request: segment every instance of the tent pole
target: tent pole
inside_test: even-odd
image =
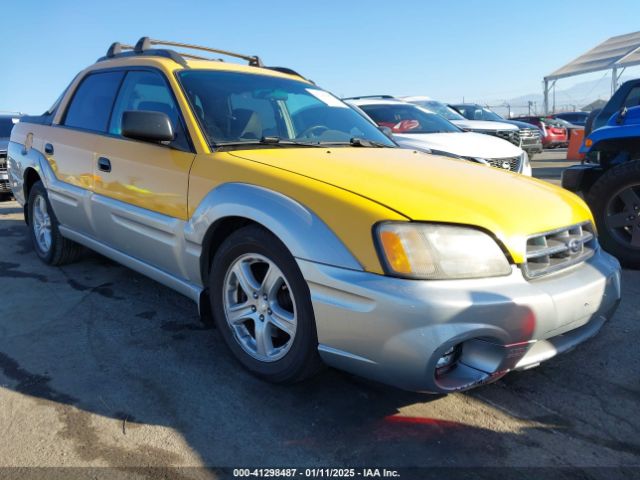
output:
[[[544,82],[544,112],[545,114],[549,114],[549,83],[547,79],[545,77]]]

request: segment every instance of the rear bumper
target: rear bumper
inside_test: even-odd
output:
[[[543,146],[546,147],[551,147],[555,146],[564,145],[568,143],[568,139],[566,135],[562,136],[552,136],[546,135],[548,136],[543,137],[542,142]]]
[[[466,389],[495,380],[510,371],[529,368],[577,345],[594,335],[615,310],[620,298],[620,266],[614,258],[600,250],[590,260],[566,271],[533,281],[526,281],[516,266],[510,276],[490,279],[449,281],[412,281],[341,269],[300,260],[298,262],[309,284],[316,318],[320,353],[326,364],[408,390],[440,393]],[[435,368],[439,358],[450,348],[457,345],[461,348],[456,368],[436,378]]]

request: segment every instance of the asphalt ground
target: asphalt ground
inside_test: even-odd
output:
[[[268,385],[247,374],[230,356],[216,331],[202,326],[193,303],[161,285],[95,254],[87,253],[81,261],[61,268],[46,267],[37,259],[27,237],[22,211],[16,202],[0,202],[0,478],[227,478],[234,473],[193,467],[407,467],[430,467],[426,470],[401,471],[401,478],[453,477],[468,478],[632,478],[640,474],[640,318],[640,271],[623,271],[623,300],[617,313],[592,340],[529,371],[511,373],[498,382],[466,393],[438,396],[406,392],[372,383],[335,370],[327,370],[311,381],[290,387]],[[567,163],[561,160],[563,151],[540,154],[533,163],[536,176],[555,182]]]

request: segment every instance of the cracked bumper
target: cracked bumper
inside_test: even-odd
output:
[[[302,272],[309,285],[316,319],[320,354],[327,364],[362,376],[410,390],[441,393],[467,389],[499,378],[511,370],[526,369],[572,348],[596,334],[605,321],[613,315],[620,298],[620,266],[614,258],[600,250],[591,259],[568,270],[533,281],[526,280],[516,266],[508,277],[475,280],[433,281],[405,280],[297,260]],[[460,345],[460,355],[455,368],[445,375],[435,377],[435,365],[444,352],[455,345]]]

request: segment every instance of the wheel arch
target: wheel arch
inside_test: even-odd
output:
[[[614,138],[605,138],[598,141],[591,147],[589,153],[598,154],[599,162],[602,167],[609,168],[611,164],[620,164],[639,159],[640,157],[640,139],[637,137],[630,137],[625,136]]]
[[[29,223],[28,212],[28,200],[30,192],[33,186],[37,181],[41,181],[40,174],[32,167],[28,167],[25,171],[23,177],[23,190],[25,201],[24,208],[24,217],[27,224]]]
[[[362,266],[335,233],[312,211],[295,200],[280,193],[255,185],[240,183],[228,183],[217,187],[207,194],[195,211],[185,228],[185,239],[190,243],[199,245],[201,249],[199,257],[199,270],[203,285],[207,285],[210,263],[219,246],[232,232],[249,224],[257,224],[271,233],[285,244],[294,257],[355,270],[363,270]]]

